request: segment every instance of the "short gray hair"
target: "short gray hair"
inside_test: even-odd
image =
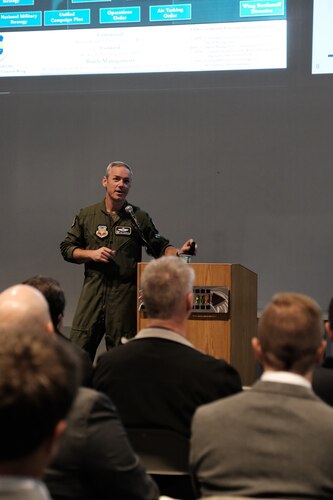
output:
[[[110,174],[110,170],[114,167],[123,167],[127,168],[130,174],[130,176],[131,180],[133,176],[133,172],[131,167],[126,163],[122,161],[114,161],[110,163],[109,163],[106,169],[106,173],[105,175],[107,178]]]
[[[192,291],[195,274],[193,269],[180,258],[171,256],[165,256],[158,259],[151,261],[145,268],[142,274],[142,279],[141,284],[144,304],[148,317],[152,318],[167,319],[177,313],[182,302],[187,294]]]

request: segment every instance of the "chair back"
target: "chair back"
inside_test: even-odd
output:
[[[188,438],[168,429],[149,428],[149,429],[128,428],[127,433],[134,450],[139,457],[141,462],[148,472],[154,479],[159,487],[161,495],[166,495],[175,498],[180,498],[184,500],[192,500],[196,498],[193,487],[191,475],[189,471],[189,451],[190,443]]]
[[[135,451],[139,456],[143,465],[151,473],[169,473],[181,475],[189,473],[189,441],[186,437],[167,429],[160,429],[156,428],[150,429],[146,429],[128,428],[127,431],[130,441]]]

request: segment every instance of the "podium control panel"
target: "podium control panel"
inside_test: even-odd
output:
[[[193,286],[193,305],[192,307],[193,313],[204,314],[225,314],[229,312],[229,297],[230,295],[228,287],[218,286]],[[141,291],[139,291],[138,306],[138,310],[144,312],[144,304]]]
[[[205,286],[201,287],[196,285],[193,289],[194,298],[193,296],[193,312],[200,313],[228,313],[229,309],[229,289],[225,287],[214,286],[210,287]]]

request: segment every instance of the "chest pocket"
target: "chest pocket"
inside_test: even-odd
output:
[[[141,241],[139,236],[136,231],[133,227],[129,225],[123,226],[115,225],[112,230],[113,236],[113,246],[116,250],[123,249],[132,256],[137,258],[138,252],[141,251]]]

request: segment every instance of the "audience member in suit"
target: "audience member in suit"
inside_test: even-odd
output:
[[[257,498],[301,498],[324,499],[333,498],[333,410],[316,396],[311,387],[312,372],[315,365],[321,361],[326,344],[322,337],[321,311],[317,303],[308,297],[300,294],[285,293],[276,295],[264,311],[259,321],[258,336],[251,341],[257,359],[263,367],[263,375],[248,392],[200,407],[193,417],[190,460],[202,496],[224,495],[245,496]]]
[[[324,401],[331,406],[333,406],[333,356],[327,356],[321,365],[315,368],[313,376],[312,386],[315,393]],[[333,299],[331,299],[329,306],[328,316],[328,320],[325,324],[326,333],[328,338],[333,342]]]
[[[236,370],[224,361],[213,358],[196,350],[186,337],[187,321],[192,309],[194,272],[192,268],[181,259],[174,257],[162,257],[149,263],[145,268],[142,275],[142,289],[144,304],[149,320],[149,326],[143,329],[130,341],[103,354],[99,359],[93,375],[93,387],[109,395],[116,405],[125,427],[154,428],[164,428],[172,430],[189,437],[191,420],[194,410],[200,405],[241,391],[241,380]]]
[[[71,347],[76,353],[80,359],[82,366],[82,385],[88,386],[91,380],[93,367],[89,354],[68,339],[62,332],[62,322],[64,317],[65,303],[65,297],[63,289],[61,287],[59,282],[53,278],[40,275],[36,275],[24,281],[24,283],[38,289],[44,296],[48,302],[50,314],[55,332],[60,338],[66,342],[70,343]]]
[[[6,290],[0,296],[0,482],[0,498],[6,500],[50,500],[49,494],[41,479],[43,473],[57,447],[66,426],[66,417],[77,392],[79,377],[76,359],[66,346],[53,335],[46,335],[50,322],[47,303],[41,293],[34,289],[25,285],[20,285]],[[26,321],[21,325],[18,319],[24,319],[21,314],[20,300],[23,300],[22,309],[28,311]]]
[[[41,379],[37,381],[42,385],[43,366],[38,365],[44,363],[46,376],[49,371],[54,377],[51,383],[56,384],[56,376],[59,376],[58,391],[64,390],[63,399],[74,384],[81,380],[80,367],[77,363],[69,374],[69,381],[61,378],[61,368],[69,355],[78,362],[76,352],[68,342],[64,342],[54,335],[47,301],[41,292],[34,287],[23,284],[11,288],[0,294],[0,437],[5,436],[0,443],[0,497],[9,500],[49,500],[49,495],[42,482],[33,480],[38,465],[32,453],[21,458],[14,448],[24,446],[24,434],[28,442],[43,432],[43,417],[45,425],[49,425],[49,419],[45,418],[45,412],[49,410],[51,419],[55,405],[45,392],[45,408],[41,407],[41,415],[34,418],[35,414],[25,413],[24,401],[16,403],[19,416],[15,416],[11,408],[6,409],[5,388],[1,386],[9,377],[8,392],[8,400],[11,395],[11,385],[19,384],[23,387],[17,387],[18,396],[25,397],[25,390],[29,395],[30,372],[28,363],[31,357],[31,372],[36,362],[36,373]],[[97,500],[113,498],[154,500],[158,498],[158,488],[139,463],[130,446],[124,430],[114,407],[106,396],[90,389],[80,388],[67,419],[67,426],[59,449],[46,475],[53,500],[64,499]],[[43,355],[32,357],[39,346],[38,338],[46,338],[55,344],[57,350],[54,357]],[[2,351],[9,338],[8,350],[12,349],[17,365],[12,367],[2,359]],[[9,461],[1,460],[10,441],[13,451]],[[46,461],[40,460],[37,477],[41,476]],[[22,475],[22,481],[5,476]],[[6,426],[7,419],[11,420],[13,428]],[[62,356],[59,369],[56,356]],[[62,400],[59,400],[59,407],[57,411],[61,411]],[[36,394],[36,406],[40,403]],[[63,431],[63,422],[59,428]],[[16,432],[16,424],[20,428]],[[3,371],[7,377],[2,377]]]
[[[157,500],[159,496],[158,486],[145,471],[138,458],[134,453],[116,409],[107,396],[91,389],[81,387],[69,416],[67,428],[57,455],[46,472],[44,478],[53,500],[107,500],[111,499],[124,500]]]

